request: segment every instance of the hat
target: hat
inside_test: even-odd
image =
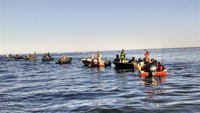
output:
[[[147,53],[144,54],[145,56],[149,54]]]

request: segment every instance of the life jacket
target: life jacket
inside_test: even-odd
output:
[[[63,58],[60,60],[64,61],[66,58],[64,55]]]
[[[121,58],[125,58],[125,54],[127,53],[123,52],[124,53],[121,52],[120,56]]]

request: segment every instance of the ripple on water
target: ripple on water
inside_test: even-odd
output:
[[[168,112],[172,113],[183,112],[196,112],[200,111],[199,104],[200,106],[200,87],[199,83],[200,79],[200,63],[199,50],[194,51],[190,50],[172,50],[170,49],[165,51],[165,65],[168,70],[168,75],[159,77],[140,77],[137,72],[126,70],[128,71],[115,70],[114,65],[104,68],[85,67],[81,61],[81,58],[87,58],[91,53],[82,54],[66,53],[74,58],[71,64],[59,65],[55,64],[55,61],[51,62],[42,62],[41,59],[42,55],[38,55],[38,60],[36,61],[13,60],[1,59],[0,64],[0,112],[76,112],[116,112],[136,112],[140,113],[147,112]],[[117,52],[114,51],[110,52],[102,52],[102,58],[114,59]],[[127,57],[131,59],[133,53],[137,58],[144,54],[144,51],[131,51],[127,51]],[[150,50],[152,57],[159,60],[161,55],[158,50]],[[53,54],[51,55],[57,59],[61,57],[61,56],[57,54]],[[184,52],[185,56],[182,55]]]

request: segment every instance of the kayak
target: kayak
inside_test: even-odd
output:
[[[58,60],[54,63],[59,64],[64,64],[71,63],[72,59],[71,57],[69,58],[67,58],[63,61],[61,61],[61,59]]]
[[[86,66],[100,67],[111,66],[111,61],[109,60],[101,60],[101,62],[97,62],[97,59],[92,60],[90,59],[82,59],[83,64]]]
[[[37,60],[37,57],[33,57],[27,58],[27,57],[23,59],[25,60]]]
[[[42,58],[42,61],[46,62],[47,61],[53,61],[55,59],[51,57],[48,58]]]
[[[164,71],[152,72],[147,72],[140,70],[139,69],[139,74],[142,76],[166,76],[167,74],[167,69],[162,70]]]
[[[136,62],[130,63],[124,63],[116,61],[113,61],[113,63],[117,69],[136,69],[137,67],[137,63]]]

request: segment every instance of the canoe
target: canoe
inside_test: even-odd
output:
[[[47,61],[53,61],[55,59],[51,57],[48,58],[42,58],[42,61],[46,62]]]
[[[86,66],[100,67],[111,66],[111,61],[109,60],[101,60],[101,62],[97,62],[97,59],[94,59],[93,61],[90,59],[82,59],[83,64]]]
[[[164,71],[152,72],[147,72],[140,70],[139,69],[139,74],[142,76],[166,76],[167,74],[167,69],[162,70]]]
[[[27,57],[23,59],[25,60],[37,60],[37,57],[33,57],[27,58]]]
[[[136,69],[137,67],[137,63],[136,62],[130,63],[125,63],[114,61],[113,62],[113,63],[117,69]]]
[[[66,58],[65,61],[61,61],[61,59],[58,60],[54,63],[59,64],[64,64],[71,63],[72,59],[71,56],[70,58]]]

